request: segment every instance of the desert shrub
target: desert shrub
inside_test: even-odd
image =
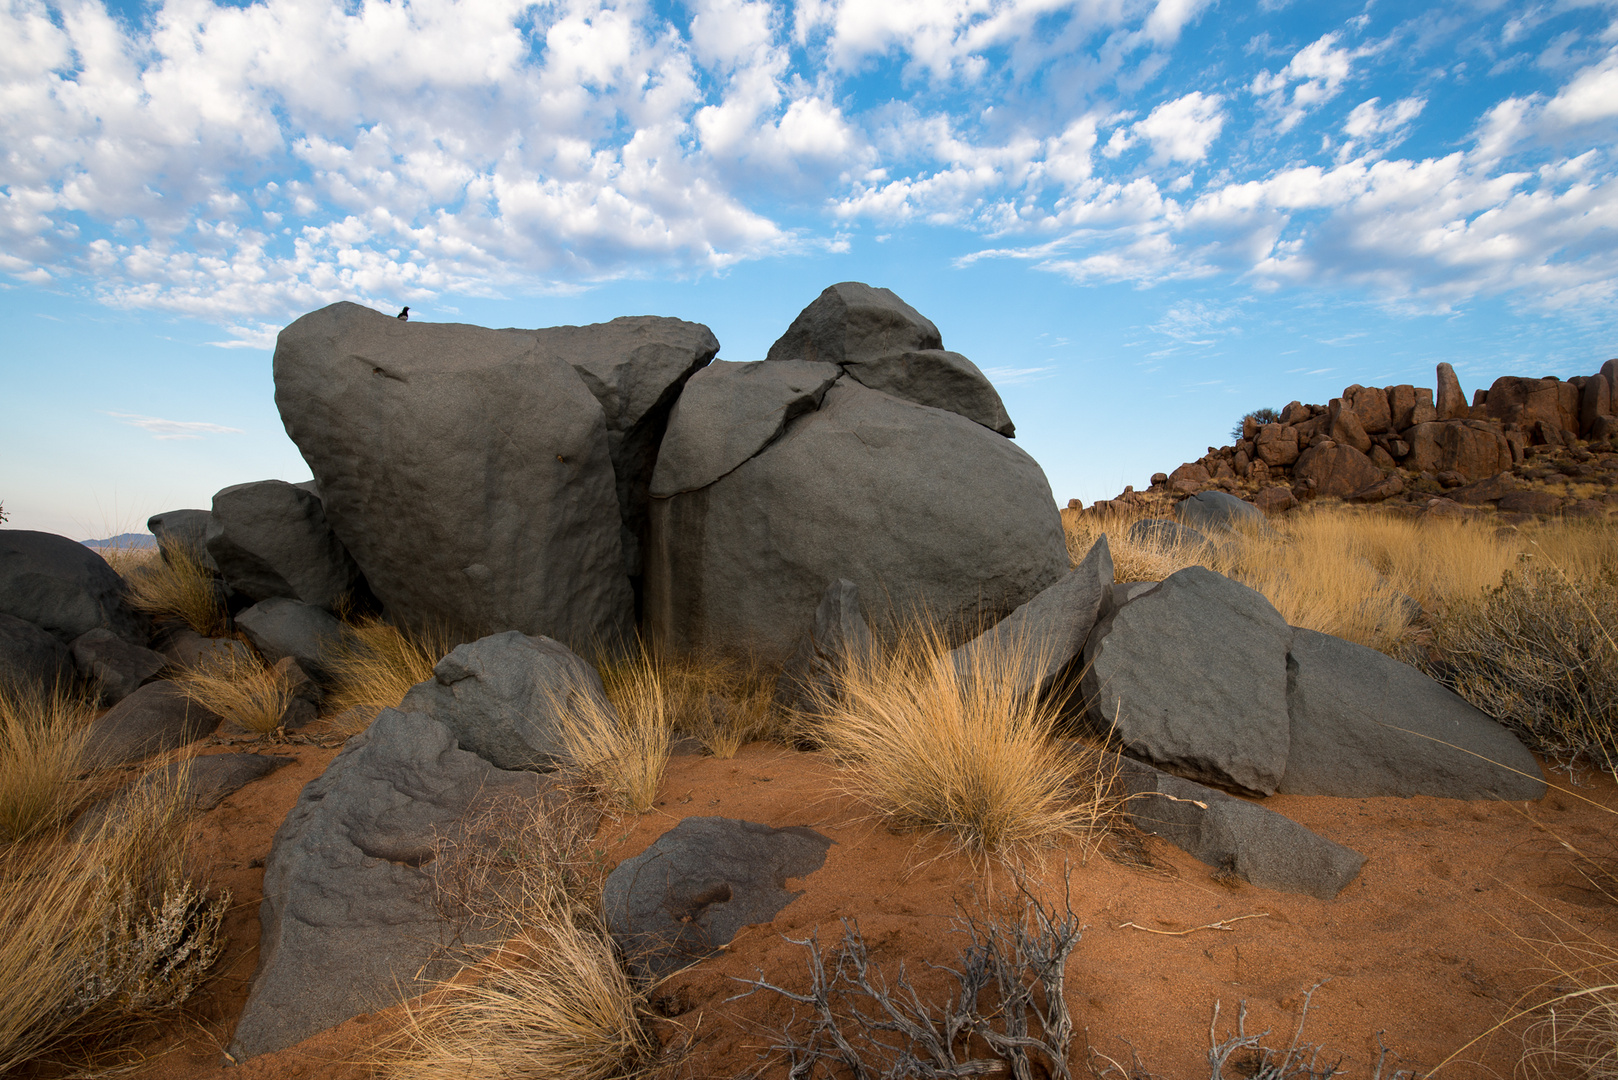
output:
[[[24,841],[62,822],[81,801],[77,778],[84,730],[96,712],[94,702],[63,687],[17,690],[0,685],[0,843],[10,844]]]
[[[1416,657],[1418,664],[1487,713],[1517,728],[1534,748],[1551,755],[1586,758],[1618,774],[1618,645],[1613,638],[1618,622],[1618,566],[1574,578],[1557,566],[1529,563],[1475,600],[1451,602],[1434,620],[1431,650]]]
[[[818,703],[814,735],[844,765],[847,788],[901,826],[941,830],[968,852],[1006,855],[1038,848],[1062,838],[1101,836],[1107,818],[1109,777],[1103,774],[1101,753],[1075,744],[1062,745],[1054,738],[1062,701],[1018,691],[1043,664],[1037,643],[1021,641],[1006,647],[973,649],[970,660],[957,663],[940,630],[922,622],[871,658],[849,658],[842,666],[838,693]]]
[[[352,732],[366,727],[381,709],[397,707],[411,687],[432,677],[434,665],[454,648],[457,642],[449,632],[439,629],[403,630],[372,615],[344,628],[343,634],[322,654],[321,663],[334,684],[326,699],[340,727]]]
[[[232,650],[222,650],[209,655],[196,667],[180,673],[175,680],[179,688],[192,700],[246,731],[264,733],[275,732],[290,702],[291,691],[287,679],[256,656]]]
[[[1253,419],[1261,425],[1278,422],[1281,414],[1275,409],[1268,407],[1261,407],[1244,415],[1234,426],[1231,432],[1231,442],[1235,443],[1243,438],[1245,422],[1249,419]]]
[[[227,628],[227,615],[221,592],[212,572],[194,557],[184,546],[170,547],[167,560],[147,551],[139,557],[109,558],[109,562],[124,578],[128,601],[135,609],[154,616],[178,618],[197,633],[207,637],[223,636]]]
[[[607,702],[592,694],[571,694],[550,703],[558,718],[558,730],[572,763],[572,768],[588,789],[610,803],[635,814],[651,809],[670,753],[672,722],[669,697],[657,661],[644,651],[601,665]]]

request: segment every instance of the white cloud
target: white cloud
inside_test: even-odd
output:
[[[1314,109],[1335,97],[1351,74],[1354,61],[1377,51],[1375,46],[1352,49],[1339,47],[1340,34],[1334,31],[1326,34],[1296,53],[1285,67],[1273,74],[1266,70],[1257,74],[1248,87],[1277,118],[1278,129],[1283,133],[1292,130]]]
[[[1135,124],[1132,130],[1152,145],[1154,163],[1180,162],[1197,163],[1205,159],[1209,147],[1218,136],[1224,124],[1220,95],[1205,95],[1198,90],[1159,105],[1143,120]]]
[[[105,413],[127,424],[151,432],[157,440],[183,440],[198,439],[208,434],[239,434],[244,432],[240,429],[212,423],[177,421],[120,412]]]

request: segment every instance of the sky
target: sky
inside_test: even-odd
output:
[[[10,525],[86,538],[142,529],[148,514],[198,505],[232,482],[310,476],[274,410],[271,359],[277,330],[301,314],[346,299],[425,320],[536,327],[656,313],[709,324],[729,360],[755,360],[826,285],[850,279],[894,289],[991,377],[1058,501],[1106,498],[1222,444],[1247,410],[1329,400],[1349,384],[1434,386],[1434,365],[1452,362],[1467,392],[1502,375],[1589,375],[1618,350],[1618,1],[1337,3],[1327,0],[697,0],[693,1],[327,0],[0,0],[0,497]]]

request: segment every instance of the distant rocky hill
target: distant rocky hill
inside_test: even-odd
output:
[[[97,550],[120,549],[150,549],[156,547],[156,538],[150,533],[124,533],[104,539],[94,539],[82,541],[84,546]]]
[[[1618,509],[1618,361],[1608,360],[1598,374],[1568,379],[1501,377],[1468,404],[1453,368],[1446,362],[1437,366],[1437,391],[1404,385],[1385,387],[1350,386],[1324,406],[1292,402],[1270,423],[1251,415],[1243,420],[1240,440],[1166,473],[1156,473],[1147,492],[1127,488],[1118,498],[1095,503],[1090,512],[1103,513],[1140,503],[1161,503],[1215,488],[1245,498],[1269,513],[1281,513],[1317,497],[1388,505],[1410,513],[1457,513],[1467,506],[1491,506],[1504,515],[1605,515]],[[1075,499],[1069,509],[1084,509]]]

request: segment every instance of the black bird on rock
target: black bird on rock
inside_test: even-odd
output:
[[[399,321],[408,321],[410,308],[406,305],[396,317]]]

